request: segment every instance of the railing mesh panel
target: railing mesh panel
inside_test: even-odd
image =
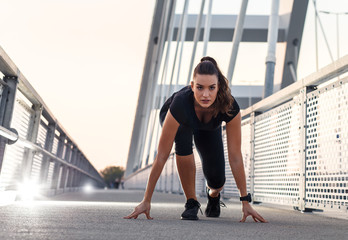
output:
[[[42,124],[39,125],[39,130],[37,139],[37,143],[39,143],[44,149],[46,140],[47,132],[47,127]]]
[[[255,136],[254,189],[254,201],[269,202],[280,204],[292,205],[297,205],[299,198],[300,154],[300,107],[299,103],[295,101],[291,101],[276,108],[270,111],[255,117]]]
[[[41,167],[43,156],[42,154],[35,154],[33,160],[31,170],[31,180],[35,182],[39,182],[40,178],[40,173]]]
[[[348,206],[348,85],[346,82],[342,83],[339,82],[328,87],[323,88],[307,94],[307,124],[306,175],[306,207],[317,207],[340,208]]]
[[[56,155],[58,150],[58,145],[59,141],[57,137],[54,137],[53,145],[52,149],[52,153]]]
[[[55,164],[52,160],[49,165],[47,179],[47,186],[51,186],[52,184],[53,176],[54,172],[54,168]]]

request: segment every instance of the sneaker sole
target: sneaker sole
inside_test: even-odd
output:
[[[210,216],[206,215],[204,216],[212,218],[216,218],[220,217],[220,215],[216,216]]]
[[[181,220],[199,220],[199,218],[197,217],[188,218],[184,217],[181,217]]]

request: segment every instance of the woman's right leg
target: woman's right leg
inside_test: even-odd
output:
[[[195,175],[196,171],[193,153],[192,150],[192,130],[188,127],[180,125],[177,133],[175,139],[175,144],[177,167],[181,182],[187,201],[185,205],[185,211],[181,215],[181,219],[186,220],[198,220],[198,211],[200,207],[200,203],[197,201],[195,191]]]
[[[196,170],[195,165],[194,156],[195,155],[192,154],[185,156],[176,155],[176,159],[177,167],[180,179],[186,198],[187,199],[193,198],[193,199],[197,200],[196,196],[195,187],[195,178]]]

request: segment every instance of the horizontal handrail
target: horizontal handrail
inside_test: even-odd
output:
[[[99,182],[104,183],[104,181],[96,177],[81,169],[74,165],[69,163],[53,154],[45,149],[21,137],[9,130],[1,126],[0,127],[0,135],[12,141],[17,141],[17,144],[20,144],[25,147],[35,151],[38,151],[42,153],[52,159],[53,159],[58,162],[76,170],[88,176],[89,177],[94,179]]]
[[[3,80],[0,78],[0,84],[4,86],[7,86],[7,83]]]
[[[3,137],[12,141],[17,141],[18,139],[18,135],[2,126],[0,126],[0,135]]]

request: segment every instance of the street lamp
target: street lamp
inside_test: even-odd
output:
[[[339,57],[339,15],[347,15],[348,13],[348,12],[338,12],[324,11],[320,11],[321,13],[328,14],[332,14],[336,15],[336,25],[337,31],[336,29],[337,33],[337,60]]]

